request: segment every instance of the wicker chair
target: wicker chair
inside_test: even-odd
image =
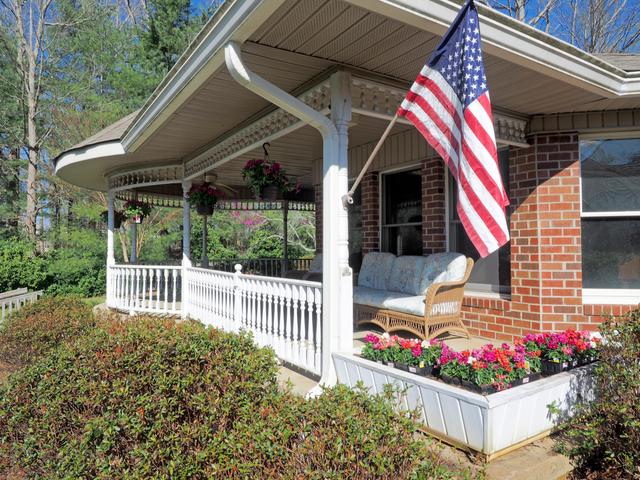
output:
[[[455,333],[469,338],[470,334],[461,319],[460,312],[465,286],[470,276],[474,263],[472,259],[456,254],[435,254],[428,257],[396,257],[390,254],[370,253],[378,257],[368,261],[366,257],[358,281],[358,286],[354,290],[354,317],[356,326],[368,323],[377,325],[388,332],[404,330],[410,332],[423,339],[430,339],[444,333]],[[406,268],[412,268],[409,273],[404,273],[399,262],[403,262]],[[448,271],[451,262],[455,263],[455,272]]]

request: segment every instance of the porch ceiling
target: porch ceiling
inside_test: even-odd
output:
[[[408,87],[437,43],[444,27],[415,21],[406,14],[400,21],[366,9],[369,4],[360,0],[284,0],[281,7],[249,32],[242,51],[245,61],[252,70],[283,89],[297,95],[338,66],[346,66],[364,76],[375,76],[388,85]],[[140,115],[121,137],[120,151],[107,155],[92,154],[74,159],[56,172],[63,178],[78,185],[94,189],[106,189],[105,176],[119,171],[168,164],[181,164],[245,125],[275,109],[269,103],[240,86],[232,79],[222,64],[209,60],[217,65],[200,85],[174,110],[169,110],[157,129],[150,128],[133,151],[124,151],[130,131],[139,120]],[[491,53],[485,54],[486,69],[494,105],[504,110],[526,115],[608,108],[640,108],[640,98],[633,97],[608,99],[587,89],[570,84],[566,74],[563,80],[534,69],[532,61],[525,67],[503,52],[499,58],[497,48],[488,49]],[[311,177],[311,161],[321,155],[319,134],[306,127],[272,143],[272,155],[289,166],[290,172],[308,183]],[[384,121],[368,119],[350,133],[351,146],[369,142],[378,135]],[[238,166],[245,160],[262,154],[258,149],[216,169],[221,177],[231,184],[239,180]],[[398,2],[370,2],[373,10],[384,4],[397,9]],[[212,58],[221,56],[219,50]]]
[[[340,0],[287,0],[283,6],[249,39],[255,43],[319,58],[381,74],[406,82],[408,86],[438,43],[441,33],[428,32]],[[510,61],[485,53],[486,70],[493,102],[501,108],[525,114],[544,113],[594,109],[593,104],[604,98]],[[640,107],[640,98],[601,102],[603,107],[610,104],[620,108]]]

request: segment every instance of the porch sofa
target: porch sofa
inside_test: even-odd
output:
[[[365,255],[354,292],[354,319],[357,326],[368,323],[377,325],[388,332],[403,330],[410,332],[424,339],[431,339],[443,333],[454,333],[469,337],[469,333],[459,317],[465,287],[473,267],[473,260],[457,253],[438,253],[427,256],[396,256],[390,253],[373,252]]]

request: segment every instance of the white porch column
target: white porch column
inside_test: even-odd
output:
[[[348,213],[342,202],[342,197],[348,193],[348,130],[352,117],[351,92],[351,76],[349,72],[339,71],[331,75],[331,119],[335,125],[338,135],[337,150],[329,156],[325,150],[323,162],[324,177],[323,182],[323,290],[331,295],[330,300],[325,296],[324,304],[332,307],[333,312],[328,312],[329,316],[323,320],[331,323],[331,351],[351,352],[353,347],[353,286],[352,271],[349,265],[348,232]]]
[[[182,181],[183,197],[183,236],[182,240],[183,244],[182,261],[183,267],[192,267],[190,245],[190,232],[191,228],[190,213],[190,205],[188,201],[187,196],[192,184],[189,180]]]
[[[107,265],[115,265],[114,242],[115,210],[115,192],[109,189],[108,196],[108,208],[107,231]]]
[[[113,279],[111,270],[111,266],[115,265],[114,242],[114,232],[115,214],[114,210],[115,204],[115,192],[109,189],[107,198],[108,200],[107,235],[107,253],[106,290],[106,301],[108,306],[113,303],[114,290]]]
[[[342,203],[342,196],[347,193],[347,146],[346,127],[351,117],[349,75],[339,71],[331,77],[332,103],[332,120],[253,72],[243,61],[240,45],[231,41],[225,48],[225,58],[230,74],[242,85],[317,129],[323,136],[323,253],[322,370],[321,385],[330,386],[338,382],[331,354],[340,351],[352,352],[352,289],[352,275],[348,263],[348,234],[347,213]],[[320,394],[321,388],[313,388],[309,395]],[[338,124],[343,127],[342,136],[338,134]]]
[[[191,187],[192,182],[188,180],[182,181],[183,197],[183,235],[182,242],[183,246],[182,259],[181,286],[181,318],[187,318],[189,314],[189,278],[187,269],[192,266],[190,247],[190,233],[191,229],[190,212],[190,205],[187,198],[188,193]]]
[[[131,232],[131,246],[130,263],[134,265],[137,261],[137,225],[136,223],[132,223],[130,224]]]

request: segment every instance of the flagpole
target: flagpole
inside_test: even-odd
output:
[[[343,205],[346,209],[349,204],[353,204],[353,195],[360,183],[364,175],[373,161],[397,120],[399,115],[396,113],[391,120],[364,165],[361,171],[347,194],[342,197]]]

